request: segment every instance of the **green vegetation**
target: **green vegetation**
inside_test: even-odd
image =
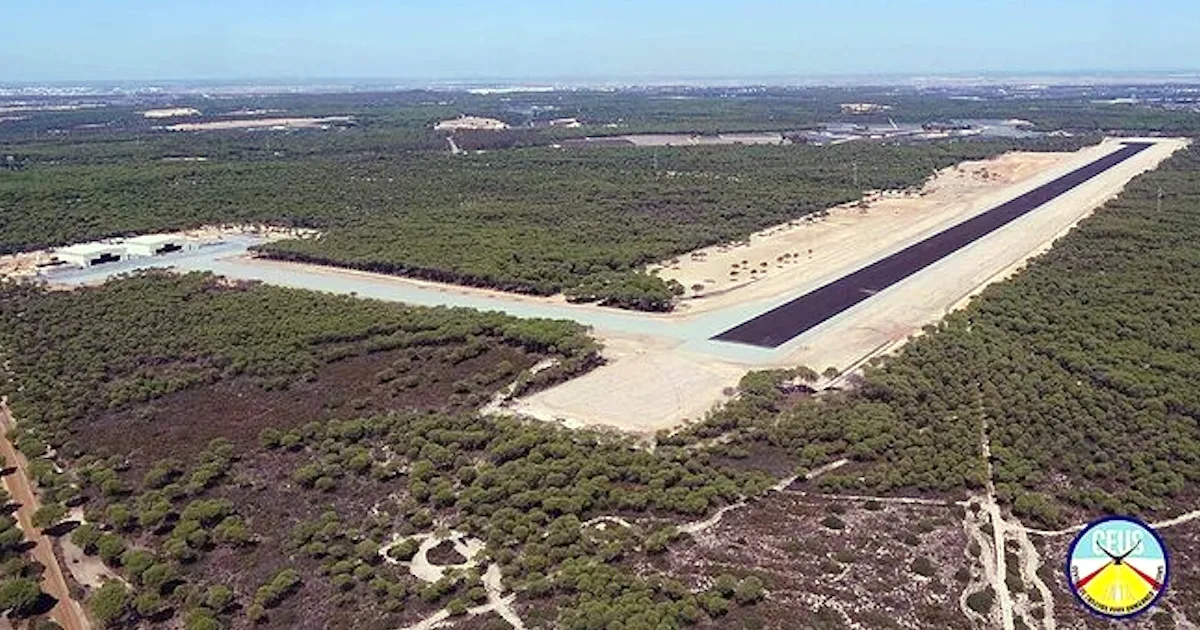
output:
[[[759,229],[797,219],[836,204],[859,198],[865,189],[904,188],[922,182],[936,169],[1014,149],[1073,149],[1089,141],[1080,137],[1022,141],[967,141],[930,144],[752,147],[737,146],[642,149],[561,150],[543,146],[455,156],[410,140],[410,133],[428,133],[429,112],[401,108],[399,118],[367,121],[361,128],[323,134],[303,133],[264,137],[217,133],[192,136],[190,144],[141,129],[127,138],[20,145],[20,166],[0,177],[0,253],[113,235],[232,222],[259,222],[321,229],[324,236],[262,245],[262,255],[540,295],[566,292],[571,299],[645,310],[667,310],[681,288],[640,272],[642,267],[714,243],[738,240]],[[163,161],[182,154],[210,158],[204,162]]]
[[[9,616],[18,618],[25,617],[34,612],[43,594],[36,580],[25,578],[14,578],[0,582],[0,610]]]
[[[103,627],[112,627],[116,625],[128,614],[130,606],[130,596],[129,591],[122,583],[115,581],[108,581],[95,592],[88,601],[89,609]]]
[[[38,524],[60,522],[66,505],[82,504],[88,519],[70,538],[115,568],[130,586],[110,581],[87,600],[98,621],[111,628],[166,623],[195,630],[234,626],[291,627],[300,614],[332,628],[368,616],[397,628],[442,606],[457,615],[485,599],[480,571],[498,562],[506,583],[551,627],[640,629],[740,622],[772,586],[760,576],[720,575],[706,588],[691,588],[662,571],[688,543],[677,525],[763,491],[775,480],[757,467],[804,472],[845,456],[853,463],[810,482],[821,489],[962,496],[986,480],[979,439],[990,437],[999,496],[1021,517],[1049,525],[1090,511],[1168,511],[1194,501],[1200,470],[1200,401],[1189,379],[1197,372],[1200,304],[1200,152],[1193,150],[1133,184],[1129,191],[1012,281],[1000,285],[869,371],[859,390],[799,402],[784,381],[817,379],[812,369],[757,372],[742,380],[739,397],[680,435],[660,435],[653,450],[632,439],[511,419],[480,418],[473,411],[509,382],[523,393],[594,367],[597,347],[577,325],[452,309],[424,309],[247,284],[231,285],[207,275],[139,274],[95,288],[59,293],[24,284],[0,284],[0,386],[22,423],[16,441],[46,502]],[[1003,150],[1004,144],[755,148],[571,152],[532,148],[464,156],[439,155],[423,126],[444,107],[365,115],[360,130],[277,136],[280,156],[242,135],[20,144],[20,166],[0,177],[0,248],[225,220],[264,220],[322,227],[324,239],[273,244],[270,254],[399,273],[655,310],[668,307],[674,287],[634,271],[643,263],[790,219],[858,194],[845,165],[859,160],[863,188],[914,184],[934,167]],[[426,585],[389,560],[407,561],[418,549],[411,537],[380,555],[385,540],[450,529],[486,541],[481,566]],[[19,555],[20,532],[8,515],[0,523],[0,599],[15,616],[28,608],[40,569]],[[710,106],[682,124],[719,128],[755,108]],[[208,163],[160,162],[170,148],[212,152]],[[856,521],[835,507],[819,521],[833,536]],[[995,605],[990,588],[967,599],[982,614]],[[631,527],[583,526],[597,516],[622,516]],[[836,574],[856,558],[842,554],[820,568]],[[918,576],[937,573],[923,556],[907,567]],[[527,368],[544,357],[558,364],[531,377]],[[923,540],[912,532],[897,541],[915,547]],[[643,110],[634,125],[658,124]],[[512,134],[513,144],[543,140]]]
[[[1,286],[2,345],[10,372],[5,388],[22,423],[21,446],[38,454],[54,448],[68,472],[37,475],[43,493],[83,502],[89,523],[72,532],[72,539],[119,571],[132,588],[109,584],[90,600],[97,617],[113,626],[166,617],[181,618],[187,627],[211,628],[241,615],[269,626],[286,627],[293,604],[312,593],[335,592],[342,605],[326,614],[393,615],[433,605],[464,609],[484,597],[478,572],[467,572],[428,586],[380,559],[381,540],[448,527],[485,540],[491,561],[500,563],[508,587],[562,604],[561,627],[590,628],[605,619],[628,619],[627,627],[677,626],[761,600],[765,586],[752,578],[736,584],[732,593],[692,592],[662,576],[639,576],[623,563],[665,549],[679,536],[671,525],[761,492],[773,482],[766,474],[728,471],[690,448],[665,446],[649,452],[632,440],[511,419],[485,419],[469,412],[505,383],[521,377],[514,365],[504,366],[497,349],[559,360],[558,378],[592,365],[596,347],[573,323],[522,320],[465,310],[413,308],[256,285],[229,285],[207,275],[146,273],[67,293],[14,283]],[[365,393],[380,389],[421,397],[435,392],[402,384],[415,359],[424,355],[423,373],[449,372],[436,399],[407,411],[382,412],[348,402],[306,422],[251,407],[241,415],[207,416],[178,402],[190,392],[240,383],[246,395],[283,400],[304,394],[346,366],[378,357],[396,373],[367,379]],[[191,431],[160,445],[106,432],[108,423],[136,422],[153,429],[154,409],[171,409],[172,430]],[[647,518],[645,527],[586,530],[581,523],[607,513]],[[258,438],[196,440],[210,422],[242,436],[245,423],[259,423]],[[466,401],[451,383],[474,383]],[[411,544],[390,551],[393,558],[411,557]],[[256,559],[251,567],[229,568],[240,557]],[[371,516],[357,500],[370,500],[376,508]]]
[[[150,273],[110,283],[103,290],[50,293],[30,285],[0,284],[0,343],[23,392],[13,398],[14,413],[23,418],[36,418],[35,426],[19,436],[23,451],[42,454],[46,442],[60,445],[68,440],[70,424],[89,415],[152,400],[187,388],[240,377],[273,389],[314,377],[321,366],[350,357],[392,351],[449,348],[442,356],[460,362],[493,345],[516,347],[531,353],[549,353],[561,356],[560,378],[592,366],[596,347],[578,325],[561,321],[523,320],[465,309],[419,308],[263,286],[228,287],[209,275],[195,274],[184,276]],[[153,487],[171,477],[170,462],[161,462],[147,475]],[[106,494],[121,494],[121,483],[110,473],[98,469],[94,483],[112,485]],[[50,470],[36,479],[41,487],[54,489],[67,483]],[[186,483],[201,486],[213,472],[198,471]]]
[[[347,185],[331,182],[328,187],[343,200],[336,208],[347,218],[329,227],[321,238],[283,241],[258,248],[267,256],[514,291],[547,294],[566,291],[569,297],[646,310],[666,310],[677,290],[657,278],[634,273],[642,266],[713,243],[742,239],[755,230],[795,219],[859,197],[864,188],[904,188],[922,182],[934,170],[969,159],[989,156],[1017,146],[1006,142],[886,146],[855,144],[832,147],[696,147],[657,150],[623,149],[568,152],[546,149],[511,150],[496,154],[423,158],[390,170],[387,160],[371,163],[371,172],[353,176],[354,195],[338,189]],[[1078,141],[1038,143],[1037,147],[1075,147]],[[851,163],[860,163],[860,184],[856,187]],[[389,216],[388,207],[406,208],[402,216]]]
[[[808,468],[845,456],[870,466],[852,473],[832,472],[817,482],[827,489],[954,493],[981,488],[987,474],[980,453],[980,438],[986,426],[991,445],[998,495],[1021,517],[1052,526],[1071,513],[1140,513],[1177,510],[1194,502],[1193,485],[1200,480],[1200,431],[1191,419],[1200,412],[1200,392],[1191,381],[1200,364],[1193,342],[1200,334],[1200,253],[1200,150],[1192,148],[1132,183],[1124,193],[1012,280],[992,286],[966,310],[953,314],[908,345],[900,356],[868,370],[863,386],[856,391],[780,410],[783,395],[773,386],[791,373],[762,373],[745,378],[742,397],[675,442],[736,431],[744,446],[788,448]],[[1162,212],[1158,210],[1158,190],[1163,191]]]
[[[16,520],[11,508],[11,496],[4,490],[0,488],[0,507],[6,508],[0,516],[0,612],[11,618],[24,618],[37,611],[43,594],[39,586],[39,580],[44,567],[26,555],[23,547],[26,542],[25,537]]]

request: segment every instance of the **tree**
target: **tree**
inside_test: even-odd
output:
[[[43,593],[35,580],[24,578],[16,578],[0,581],[0,610],[8,611],[11,616],[18,617],[24,617],[34,612]]]
[[[98,539],[96,543],[97,550],[101,558],[108,563],[112,563],[118,560],[126,550],[126,545],[124,541],[120,536],[113,534],[103,534]]]
[[[213,612],[205,608],[197,608],[189,611],[185,614],[185,630],[222,630],[223,626],[219,620],[214,616]]]
[[[101,534],[94,524],[90,523],[84,523],[74,530],[71,535],[71,542],[82,549],[85,553],[90,554],[96,553],[96,546]]]
[[[94,615],[101,624],[106,627],[112,627],[128,612],[130,601],[130,594],[128,589],[121,583],[117,581],[107,581],[95,592],[88,602]]]
[[[66,507],[58,503],[50,503],[43,506],[36,511],[32,518],[33,526],[43,529],[47,529],[58,523],[67,515],[67,511]]]

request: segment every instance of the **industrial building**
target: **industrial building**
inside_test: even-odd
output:
[[[194,248],[194,244],[187,239],[176,235],[152,234],[129,238],[123,242],[128,256],[135,257],[140,257],[160,255],[181,251],[187,251]]]
[[[52,252],[51,264],[62,264],[83,267],[89,267],[134,258],[144,258],[195,250],[198,242],[178,234],[151,234],[124,239],[114,239],[102,242],[81,243],[63,247]]]
[[[122,260],[126,255],[124,244],[104,243],[83,243],[61,248],[54,252],[54,257],[64,263],[84,267],[88,267]]]

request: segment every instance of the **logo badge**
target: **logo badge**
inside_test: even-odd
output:
[[[1134,616],[1151,607],[1166,589],[1169,573],[1168,555],[1163,541],[1151,527],[1136,519],[1127,517],[1109,517],[1092,523],[1079,533],[1069,548],[1067,567],[1068,582],[1073,593],[1088,609],[1101,616],[1120,619]]]

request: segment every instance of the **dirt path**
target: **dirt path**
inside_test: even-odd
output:
[[[527,630],[524,622],[517,614],[512,604],[515,600],[515,594],[503,598],[502,574],[499,564],[490,564],[481,579],[488,597],[488,603],[490,609],[501,617],[512,626],[514,630]]]
[[[984,497],[983,508],[989,516],[993,532],[994,570],[991,582],[996,595],[1003,630],[1014,630],[1013,602],[1005,578],[1007,573],[1006,558],[1004,543],[1006,526],[1000,507],[995,497],[995,490],[991,460],[990,440],[988,434],[988,423],[985,415],[981,422],[981,453],[987,468],[986,496]]]
[[[1024,528],[1017,524],[1006,528],[1010,532],[1020,545],[1019,557],[1021,561],[1020,571],[1023,581],[1032,585],[1036,589],[1040,596],[1042,607],[1042,630],[1056,630],[1057,626],[1054,608],[1054,600],[1051,590],[1038,573],[1041,563],[1041,557]],[[1031,616],[1032,612],[1027,610],[1027,616]]]
[[[847,494],[832,494],[814,493],[797,490],[788,490],[788,494],[832,500],[841,500],[859,502],[877,502],[883,504],[914,505],[939,506],[965,505],[965,502],[946,500],[909,497],[880,496]]]
[[[42,577],[41,589],[58,600],[50,614],[53,619],[66,630],[90,630],[91,626],[81,605],[72,597],[49,537],[33,526],[31,518],[41,505],[34,491],[27,472],[28,462],[15,448],[8,438],[8,433],[15,424],[5,400],[0,400],[0,452],[7,463],[15,467],[15,472],[4,477],[3,483],[13,500],[20,505],[16,513],[18,522],[27,539],[35,545],[31,551],[35,559],[46,567]]]
[[[408,537],[396,536],[380,549],[380,554],[388,564],[407,565],[412,576],[428,583],[438,582],[449,568],[463,570],[474,568],[478,563],[476,556],[486,547],[483,541],[468,537],[460,532],[452,531],[444,537],[431,532]],[[494,612],[506,621],[515,630],[526,630],[526,626],[514,608],[515,594],[503,595],[502,573],[499,564],[490,563],[482,576],[481,580],[488,599],[486,604],[470,608],[465,612],[469,617]],[[454,565],[435,565],[428,560],[428,552],[447,540],[451,542],[455,550],[467,560],[463,563]],[[420,547],[410,562],[399,562],[387,555],[390,548],[407,539],[420,540]],[[447,609],[441,609],[403,630],[431,630],[447,625],[451,615]]]
[[[1023,532],[1031,535],[1045,537],[1058,537],[1076,533],[1083,530],[1088,524],[1085,523],[1058,530],[1048,530],[1024,527],[1019,527]],[[1200,510],[1194,510],[1172,518],[1149,524],[1155,529],[1163,529],[1185,524],[1194,520],[1200,519]]]
[[[972,564],[978,560],[980,566],[978,577],[973,571],[971,579],[960,594],[959,601],[960,612],[977,627],[986,627],[990,625],[989,618],[976,612],[969,607],[967,601],[969,596],[982,590],[989,585],[993,588],[996,581],[996,571],[993,559],[994,555],[988,553],[991,545],[984,535],[982,527],[986,522],[986,513],[981,510],[977,511],[967,509],[962,525],[967,539],[979,547],[980,553],[978,557],[972,556],[968,547],[964,550],[965,562]]]

